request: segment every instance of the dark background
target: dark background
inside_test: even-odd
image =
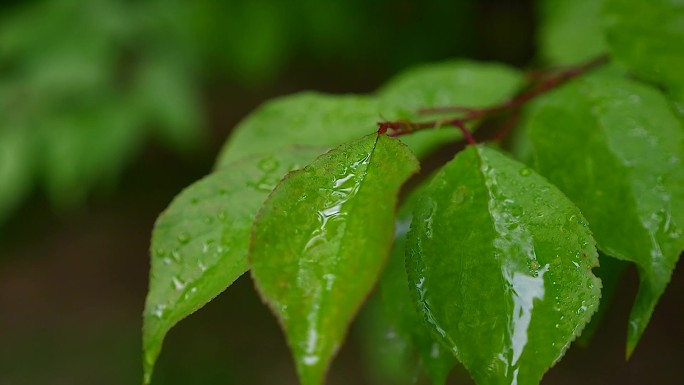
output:
[[[64,185],[61,193],[81,197],[68,204],[62,204],[37,177],[0,226],[0,385],[49,384],[137,384],[141,378],[141,316],[147,288],[149,235],[155,218],[181,189],[209,172],[221,145],[238,121],[266,99],[310,88],[328,92],[371,92],[400,70],[415,64],[457,57],[503,62],[523,68],[537,65],[535,44],[536,8],[532,1],[334,1],[330,2],[299,0],[284,5],[277,1],[233,1],[220,6],[203,0],[190,7],[183,2],[97,0],[90,4],[103,10],[99,17],[107,18],[111,7],[127,12],[121,27],[123,38],[111,37],[102,51],[112,65],[110,80],[93,91],[97,94],[126,89],[128,80],[149,57],[159,56],[178,64],[178,75],[189,78],[199,119],[188,130],[192,146],[179,146],[161,136],[141,134],[140,145],[128,154],[113,178]],[[245,276],[202,310],[182,322],[168,334],[155,374],[155,384],[296,384],[293,364],[275,320],[257,298],[249,280]],[[608,314],[589,347],[573,346],[563,360],[546,375],[545,384],[673,384],[681,382],[684,315],[679,297],[684,290],[684,272],[680,266],[630,362],[623,360],[627,318],[638,281],[635,269],[628,268]],[[0,92],[12,89],[13,80],[25,78],[34,60],[47,67],[51,63],[37,54],[59,43],[79,49],[79,41],[62,32],[71,21],[89,17],[75,1],[0,2]],[[355,324],[332,369],[329,384],[368,384],[368,367],[364,363],[359,327]],[[7,49],[8,24],[20,24],[19,31],[34,31],[54,19],[56,28],[20,50]],[[142,15],[153,25],[163,19],[162,27],[143,28],[131,20]],[[460,369],[455,371],[451,383],[471,383]],[[63,95],[59,89],[48,103],[51,109]],[[72,104],[78,107],[86,103],[77,93]],[[141,123],[145,127],[165,124],[152,120]],[[6,117],[16,111],[6,107],[0,114]],[[115,97],[127,100],[123,90]],[[50,126],[49,113],[43,124]]]

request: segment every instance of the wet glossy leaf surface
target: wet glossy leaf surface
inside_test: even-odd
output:
[[[406,234],[409,228],[417,196],[414,192],[401,209],[398,216],[394,243],[388,265],[380,282],[380,293],[386,316],[396,332],[417,352],[421,365],[432,380],[434,385],[443,385],[456,360],[454,354],[440,343],[422,320],[412,301],[410,292],[405,260],[405,252]]]
[[[638,76],[643,78],[666,86],[673,97],[679,101],[684,103],[684,49],[684,3],[677,0],[605,0],[604,14],[603,16],[607,42],[615,59],[626,66]]]
[[[247,155],[269,151],[282,146],[294,144],[332,147],[376,131],[378,122],[390,119],[406,119],[421,108],[454,105],[483,106],[500,102],[512,96],[522,84],[523,79],[521,73],[506,66],[462,61],[426,66],[402,74],[374,95],[330,95],[313,92],[306,92],[280,98],[266,103],[242,121],[236,128],[230,140],[225,145],[217,162],[218,166]],[[420,157],[425,155],[439,145],[459,138],[460,134],[457,129],[445,128],[441,130],[428,130],[406,137],[405,143]]]
[[[252,222],[259,208],[275,185],[288,171],[302,167],[324,151],[317,148],[298,148],[294,149],[282,149],[275,155],[255,156],[228,165],[192,185],[178,195],[156,222],[152,236],[150,286],[144,317],[143,343],[144,353],[145,381],[149,382],[153,367],[166,334],[176,323],[201,307],[221,292],[248,269],[246,259]]]
[[[632,351],[647,324],[655,305],[668,283],[675,264],[684,247],[684,168],[681,159],[684,153],[684,128],[673,112],[670,103],[656,89],[622,78],[600,73],[579,80],[539,100],[527,124],[539,171],[568,195],[582,210],[590,224],[599,247],[608,255],[637,263],[640,272],[641,284],[630,318],[628,337],[628,354]]]
[[[396,139],[374,134],[339,147],[320,157],[304,169],[290,174],[277,187],[262,208],[254,225],[249,257],[252,265],[252,275],[262,296],[279,319],[293,353],[302,385],[320,385],[330,361],[344,339],[348,325],[377,279],[386,260],[394,229],[394,212],[399,186],[418,169],[417,161],[408,148]]]
[[[411,291],[417,307],[434,334],[455,353],[478,384],[537,384],[548,367],[557,361],[582,329],[598,306],[601,282],[590,271],[597,263],[597,254],[589,229],[579,210],[560,191],[530,169],[492,149],[477,146],[468,148],[460,153],[435,176],[418,203],[407,239],[407,266]]]

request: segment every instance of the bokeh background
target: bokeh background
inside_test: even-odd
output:
[[[412,65],[458,57],[502,62],[522,68],[539,65],[537,50],[538,11],[534,1],[498,0],[411,1],[407,0],[232,0],[228,1],[122,0],[39,0],[0,2],[0,385],[67,384],[136,384],[141,382],[141,315],[147,288],[149,235],[155,218],[181,189],[209,172],[220,147],[238,121],[265,100],[273,97],[308,89],[335,92],[371,92],[395,74]],[[185,320],[169,333],[155,375],[154,384],[296,384],[294,369],[281,332],[255,294],[250,281],[244,277],[204,309]],[[605,319],[589,347],[573,346],[565,358],[545,376],[545,384],[677,384],[683,379],[684,316],[681,295],[684,291],[684,272],[679,267],[631,361],[624,362],[625,321],[637,286],[636,270],[628,267]],[[333,367],[329,384],[374,384],[373,365],[366,358],[363,322],[357,322]],[[449,380],[456,385],[472,383],[460,369]]]

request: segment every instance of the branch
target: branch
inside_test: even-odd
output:
[[[475,108],[463,106],[450,106],[420,109],[417,114],[422,115],[449,113],[464,113],[461,118],[451,118],[424,122],[394,121],[378,122],[378,132],[382,134],[390,130],[394,131],[389,135],[394,137],[408,134],[420,130],[440,127],[444,125],[449,125],[460,128],[470,145],[475,143],[470,131],[465,127],[465,123],[482,118],[487,118],[502,112],[516,111],[531,100],[552,90],[572,79],[581,75],[610,61],[607,56],[601,56],[584,64],[559,71],[556,75],[546,78],[541,74],[537,73],[529,79],[540,79],[537,84],[528,91],[524,92],[509,100],[494,106],[481,108]],[[497,136],[497,140],[502,140],[512,128],[505,125],[502,131]]]

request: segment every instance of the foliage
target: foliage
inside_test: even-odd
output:
[[[684,33],[679,2],[660,0],[646,6],[638,0],[601,2],[558,0],[543,3],[544,23],[541,54],[551,64],[577,64],[605,51],[611,63],[601,59],[560,71],[552,69],[527,75],[499,65],[458,61],[422,67],[399,76],[374,95],[342,96],[302,93],[268,102],[242,122],[224,148],[213,174],[187,188],[158,219],[153,235],[151,280],[144,318],[145,380],[148,384],[166,332],[182,318],[197,310],[249,269],[258,291],[282,324],[303,385],[323,384],[325,373],[354,316],[376,282],[380,280],[380,296],[370,303],[383,313],[375,330],[395,330],[397,362],[417,359],[436,385],[444,382],[455,360],[460,361],[478,384],[536,384],[580,334],[599,307],[602,283],[591,270],[611,257],[635,263],[642,281],[630,318],[626,353],[632,353],[684,248],[684,142],[679,65],[684,58],[677,43]],[[394,218],[400,189],[417,168],[416,158],[423,160],[436,149],[465,136],[468,146],[426,180],[400,206],[398,222]],[[505,116],[499,139],[514,125],[518,139],[509,147],[474,143],[469,132]],[[609,291],[621,264],[605,263]],[[565,21],[561,14],[587,18],[590,27]],[[662,16],[666,22],[639,16],[645,13]],[[297,146],[323,146],[330,151]],[[391,253],[384,277],[380,275]],[[412,378],[394,380],[410,384]]]
[[[377,67],[393,70],[426,58],[444,56],[455,47],[467,52],[466,40],[438,32],[448,24],[450,32],[462,37],[469,24],[467,17],[473,2],[440,0],[423,7],[413,6],[418,14],[375,19],[389,1],[375,2],[340,0],[325,2],[302,0],[289,2],[285,8],[280,0],[187,1],[149,0],[136,1],[118,0],[34,0],[0,5],[0,173],[0,196],[0,224],[6,220],[34,188],[42,187],[55,207],[68,207],[78,204],[95,188],[112,184],[118,175],[140,151],[146,140],[157,140],[179,152],[186,152],[206,143],[202,102],[202,85],[218,78],[245,85],[258,86],[283,73],[290,63],[302,56],[315,62],[348,61],[350,57],[367,57]],[[438,38],[435,45],[415,44],[412,53],[402,43],[415,38],[415,29],[433,32]],[[397,20],[406,26],[399,31],[391,27]],[[360,23],[360,15],[368,19]]]

